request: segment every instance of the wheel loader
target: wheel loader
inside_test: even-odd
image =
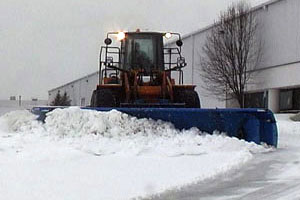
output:
[[[181,53],[182,41],[179,34],[175,33],[141,32],[138,31],[134,32],[114,32],[108,33],[105,42],[106,45],[101,47],[100,54],[99,83],[93,92],[90,105],[93,107],[173,107],[200,108],[200,102],[199,97],[195,89],[196,85],[189,85],[183,84],[183,73],[182,68],[186,66],[185,60]],[[177,47],[164,47],[163,39],[174,35],[178,37]],[[110,36],[116,36],[120,43],[119,46],[110,47],[112,40]],[[174,74],[178,75],[177,81],[171,76]]]
[[[80,108],[101,111],[108,111],[114,109],[139,118],[150,118],[156,120],[161,120],[173,123],[176,129],[187,129],[195,127],[202,131],[209,133],[216,131],[223,132],[230,136],[259,144],[263,143],[276,147],[278,138],[276,122],[273,114],[270,110],[250,108],[246,109],[206,109],[200,108],[200,101],[194,85],[184,84],[182,68],[188,66],[182,54],[181,49],[183,44],[180,34],[176,33],[144,32],[137,31],[135,32],[110,32],[104,41],[105,45],[100,48],[99,71],[99,82],[92,94],[90,106]],[[32,112],[38,115],[38,119],[42,121],[46,118],[47,113],[58,107],[33,107]],[[167,47],[164,43],[166,38],[176,37],[176,47]],[[116,46],[112,46],[113,40],[115,37]]]

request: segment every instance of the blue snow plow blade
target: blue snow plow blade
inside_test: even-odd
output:
[[[254,142],[258,144],[265,143],[272,146],[277,147],[278,134],[277,131],[276,121],[273,114],[270,110],[260,109],[209,109],[187,108],[104,108],[82,107],[82,109],[86,109],[100,111],[109,111],[114,109],[132,116],[139,118],[148,118],[170,122],[178,129],[187,129],[195,127],[202,131],[209,133],[212,133],[216,130],[221,132],[225,132],[228,136],[233,136],[250,142]],[[58,107],[34,107],[32,110],[33,113],[39,115],[38,119],[44,121],[47,112],[49,112]]]

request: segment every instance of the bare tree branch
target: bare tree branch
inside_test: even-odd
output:
[[[239,103],[241,107],[244,107],[244,100],[245,86],[251,79],[254,71],[258,66],[261,56],[261,43],[257,38],[256,34],[258,27],[258,23],[255,16],[255,13],[251,11],[250,6],[243,1],[229,7],[226,11],[221,13],[219,20],[212,28],[203,47],[204,56],[201,57],[202,77],[206,83],[205,88],[220,99],[226,100],[230,98],[236,99]],[[230,96],[223,97],[229,92]]]

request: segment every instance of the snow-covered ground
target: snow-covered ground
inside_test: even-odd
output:
[[[196,129],[181,131],[176,130],[171,124],[159,121],[158,122],[144,119],[140,120],[116,111],[106,112],[105,113],[79,109],[75,107],[67,109],[54,111],[48,116],[45,125],[34,120],[35,116],[27,111],[20,111],[10,112],[0,117],[0,199],[117,199],[128,199],[148,196],[209,179],[213,179],[221,174],[226,174],[241,168],[263,153],[276,150],[228,137],[220,134],[208,135]],[[286,116],[279,116],[279,130],[288,128],[296,135],[300,128],[292,125]]]
[[[0,106],[0,116],[3,115],[8,112],[18,110],[18,108],[14,107],[6,107]]]
[[[171,190],[155,196],[150,199],[153,200],[197,200],[201,199],[210,200],[241,200],[239,199],[248,200],[258,199],[271,200],[300,200],[300,145],[300,122],[293,122],[288,118],[292,115],[286,114],[278,114],[276,115],[279,132],[279,143],[278,148],[274,151],[258,154],[249,162],[238,170],[233,170],[227,174],[221,175],[217,178],[210,180],[204,180],[190,186],[184,187],[179,190]]]

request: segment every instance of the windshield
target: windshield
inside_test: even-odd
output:
[[[159,58],[160,60],[160,56],[158,56],[159,52],[159,47],[158,43],[157,38],[156,36],[148,35],[140,35],[134,34],[136,35],[129,35],[126,40],[125,48],[127,49],[125,57],[124,69],[140,69],[144,70],[147,74],[151,72],[154,69],[158,69],[160,65],[158,63]]]

